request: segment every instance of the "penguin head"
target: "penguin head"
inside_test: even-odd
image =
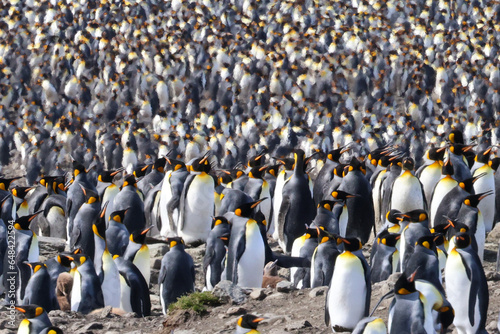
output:
[[[185,163],[182,161],[174,159],[169,158],[165,158],[168,164],[166,164],[168,170],[176,171],[180,169],[185,169],[186,167]]]
[[[262,179],[267,168],[267,166],[255,166],[257,167],[252,167],[250,171],[248,172],[248,176],[251,178]]]
[[[396,245],[401,236],[400,235],[400,234],[395,233],[391,233],[386,229],[379,234],[377,238],[377,244],[382,244],[389,247],[396,247]]]
[[[150,165],[140,165],[142,166],[137,166],[133,171],[132,175],[136,178],[140,178],[146,175],[147,174],[150,167]]]
[[[470,235],[466,233],[458,233],[454,236],[455,240],[455,244],[456,248],[461,249],[466,248],[471,245],[471,242],[472,240]]]
[[[484,193],[470,195],[466,197],[463,201],[463,204],[472,207],[477,208],[477,207],[481,200],[493,194],[492,190]]]
[[[107,201],[104,205],[99,214],[97,221],[93,224],[92,229],[94,234],[101,238],[105,240],[106,222],[105,217],[106,211],[109,201]]]
[[[59,327],[51,326],[44,329],[44,333],[49,334],[63,334],[63,332]]]
[[[228,225],[230,224],[228,220],[223,216],[215,216],[217,217],[213,217],[212,222],[212,229],[216,226],[227,224]]]
[[[448,217],[446,217],[446,218],[448,222],[448,229],[450,229],[452,233],[452,235],[455,235],[459,233],[468,233],[470,229],[467,225],[463,223],[456,219],[452,219]]]
[[[360,240],[356,238],[339,238],[337,239],[337,243],[338,245],[342,244],[344,245],[344,249],[345,251],[354,252],[359,250],[362,248],[362,244]]]
[[[415,244],[415,246],[421,246],[426,248],[434,252],[434,253],[438,253],[437,252],[435,241],[435,236],[431,235],[429,236],[423,236],[418,239]]]
[[[428,150],[426,155],[429,160],[438,161],[442,161],[444,157],[446,147],[445,146],[443,147],[438,147],[440,148],[433,147]]]
[[[412,222],[423,222],[427,220],[428,220],[428,215],[426,210],[421,209],[417,209],[404,213],[405,217],[408,217],[409,221]]]
[[[166,163],[166,159],[167,158],[164,157],[156,159],[154,163],[153,164],[152,169],[159,171],[160,173],[164,173],[164,171]]]
[[[256,167],[260,167],[264,165],[265,163],[265,154],[267,153],[267,149],[260,151],[256,156],[251,157],[248,161],[248,167],[252,168]]]
[[[497,171],[500,164],[500,157],[495,157],[489,161],[489,164],[491,168],[495,171]]]
[[[31,304],[29,305],[21,305],[15,306],[15,309],[19,311],[24,314],[25,318],[30,319],[36,318],[40,316],[45,313],[45,310],[41,307],[37,305]]]
[[[477,152],[474,160],[480,163],[488,164],[490,159],[490,155],[492,148],[493,147],[489,147],[488,149]]]
[[[80,163],[76,161],[73,161],[73,176],[75,179],[78,175],[83,174],[87,173],[86,172],[86,170],[84,166]]]
[[[352,157],[350,162],[349,164],[348,171],[351,172],[356,171],[360,171],[364,174],[366,174],[366,169],[364,165],[364,160],[363,162],[358,159],[354,157]]]
[[[282,165],[278,164],[276,165],[272,165],[267,167],[266,169],[266,173],[271,175],[275,177],[279,176],[278,175],[279,170],[281,166]]]
[[[114,177],[118,174],[124,170],[124,168],[120,168],[116,170],[106,171],[102,171],[98,176],[98,181],[101,182],[106,183],[110,183],[112,182]]]
[[[44,211],[38,211],[33,214],[20,217],[14,221],[14,228],[16,228],[18,230],[25,230],[25,231],[29,230],[29,227],[32,221],[33,220],[34,220],[36,216],[43,212]]]
[[[63,192],[67,190],[64,176],[46,176],[42,178],[41,178],[39,182],[40,184],[46,188],[49,193],[52,192],[56,194],[59,194],[62,190]]]
[[[109,220],[112,220],[119,223],[123,223],[124,217],[128,209],[124,209],[126,210],[121,210],[115,211],[110,215]]]
[[[464,139],[463,134],[460,130],[454,129],[450,131],[447,137],[450,143],[457,144],[464,144]]]
[[[302,170],[305,162],[306,158],[305,152],[301,149],[294,149],[292,151],[294,155],[294,169],[299,168],[296,166],[302,166]]]
[[[85,198],[85,203],[88,204],[92,204],[98,202],[99,198],[98,194],[94,191],[86,188],[79,184],[84,194]]]
[[[88,261],[90,261],[89,257],[87,255],[80,253],[78,254],[72,254],[74,255],[70,256],[70,260],[72,258],[73,263],[78,267],[82,265]]]
[[[128,186],[135,187],[137,187],[137,182],[135,176],[131,174],[125,176],[125,178],[122,185],[121,189],[122,189]]]
[[[347,167],[347,165],[345,164],[339,164],[334,168],[333,173],[333,175],[338,177],[343,178],[344,176],[344,171]]]
[[[201,158],[198,158],[194,159],[187,164],[188,171],[195,174],[207,173],[208,174],[211,170],[211,164],[209,160],[209,152],[206,154]]]
[[[466,179],[458,183],[459,187],[463,189],[469,193],[472,193],[473,191],[473,186],[476,181],[482,177],[483,177],[487,174],[486,173],[482,173],[474,177]]]
[[[12,182],[16,180],[21,179],[21,177],[7,178],[0,177],[0,190],[2,190],[6,191],[9,187]]]
[[[335,242],[336,245],[338,237],[338,236],[328,232],[325,228],[321,226],[322,227],[317,228],[318,234],[318,243],[321,244],[331,241]]]
[[[343,153],[344,153],[350,150],[351,149],[350,146],[346,146],[332,150],[327,153],[327,159],[338,163]]]
[[[444,163],[442,167],[442,172],[441,170],[442,175],[454,175],[454,168],[450,159],[447,159]]]
[[[9,191],[16,197],[22,199],[24,199],[29,192],[30,191],[35,188],[33,187],[23,187],[15,186]]]
[[[149,227],[144,229],[140,231],[136,231],[131,234],[130,235],[129,240],[132,242],[143,245],[144,244],[145,244],[147,234],[153,227],[154,226],[149,226]]]
[[[71,264],[73,261],[73,253],[59,253],[56,258],[58,263],[62,266],[67,268],[71,268]]]
[[[405,217],[408,218],[410,218],[399,211],[400,210],[394,209],[389,210],[386,215],[386,220],[391,223],[394,224],[399,225],[399,224]]]
[[[402,162],[402,167],[404,170],[413,171],[415,167],[415,163],[413,159],[411,158],[404,158]]]
[[[474,146],[472,145],[467,145],[455,143],[450,145],[449,144],[449,148],[450,152],[456,155],[462,155],[467,152],[471,150]]]
[[[442,245],[445,244],[446,240],[445,234],[443,233],[433,233],[434,241],[435,246],[437,247]],[[442,224],[440,225],[444,225],[446,224]]]
[[[394,286],[394,293],[397,295],[407,295],[416,292],[415,282],[414,282],[416,274],[416,271],[409,276],[408,276],[404,273],[402,274],[396,282]]]
[[[341,200],[345,202],[348,198],[352,198],[356,197],[356,196],[340,190],[336,190],[331,193],[331,195],[332,197],[337,200]]]
[[[265,319],[250,314],[246,314],[242,316],[237,320],[237,324],[239,327],[251,330],[255,330],[257,329],[259,322],[260,322]],[[255,331],[254,333],[258,333],[259,332]]]
[[[295,161],[294,159],[286,158],[275,158],[277,162],[284,166],[286,171],[287,170],[289,171],[294,169]]]
[[[180,237],[170,237],[172,238],[167,238],[166,240],[170,248],[171,249],[175,247],[184,246],[184,240]]]
[[[47,268],[46,264],[45,264],[41,262],[26,262],[26,264],[30,267],[34,274],[39,271],[39,270],[43,268]]]
[[[246,203],[238,207],[234,212],[236,216],[250,218],[253,216],[255,208],[263,201],[268,198],[264,198],[257,201]]]
[[[337,201],[327,200],[323,200],[318,204],[318,208],[323,208],[327,210],[332,211],[334,206]]]

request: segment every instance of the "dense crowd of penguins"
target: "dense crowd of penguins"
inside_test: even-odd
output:
[[[329,285],[326,301],[326,322],[334,331],[353,330],[358,333],[442,333],[453,323],[459,333],[484,333],[488,306],[488,290],[482,264],[486,234],[492,230],[500,215],[496,147],[500,133],[500,67],[499,39],[500,5],[495,1],[394,0],[314,1],[256,0],[208,1],[28,1],[0,1],[0,172],[19,175],[21,179],[0,177],[1,222],[0,231],[1,294],[27,316],[19,328],[30,333],[55,333],[46,312],[57,308],[85,313],[107,305],[149,316],[150,257],[146,239],[163,240],[171,246],[162,261],[159,282],[163,313],[180,295],[194,291],[194,266],[183,245],[207,244],[203,267],[206,290],[211,290],[222,279],[246,287],[262,287],[264,265],[290,268],[290,279],[299,288]],[[395,272],[403,273],[395,286],[387,326],[379,319],[369,318],[371,284],[386,279]],[[68,251],[41,264],[36,234],[67,239]],[[237,334],[254,330],[261,318],[243,317],[238,321]],[[15,266],[11,269],[7,239],[10,225],[15,229]],[[360,248],[373,237],[370,260],[364,259]],[[10,296],[9,272],[16,272],[15,296]],[[272,252],[268,242],[276,240],[284,253]]]

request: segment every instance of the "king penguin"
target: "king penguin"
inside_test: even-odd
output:
[[[146,234],[150,231],[152,227],[149,227],[141,231],[137,231],[131,234],[130,233],[129,241],[128,245],[123,256],[125,260],[132,262],[139,270],[142,274],[148,286],[149,286],[150,281],[151,263],[149,247],[146,244]]]
[[[337,246],[337,241],[335,236],[319,228],[319,235],[318,237],[319,243],[312,256],[311,263],[311,273],[310,271],[311,288],[315,288],[321,286],[328,286],[332,277],[336,259],[340,252]]]
[[[271,209],[272,201],[269,184],[264,177],[264,173],[267,167],[268,166],[263,166],[259,167],[253,167],[248,173],[248,181],[245,186],[244,191],[246,193],[255,201],[262,199],[266,199],[260,203],[258,208],[264,215],[267,222],[271,222]],[[274,225],[268,228],[272,229],[268,232],[271,236],[274,231]]]
[[[301,257],[306,259],[310,261],[318,244],[318,235],[319,231],[318,228],[313,228],[307,227],[305,233],[301,236],[295,240],[292,246],[291,257]],[[308,267],[292,267],[290,270],[290,274],[291,280],[295,287],[299,289],[306,288],[310,288],[310,271],[311,269],[309,265]]]
[[[283,169],[279,172],[276,178],[276,184],[274,189],[273,204],[273,216],[272,223],[276,226],[272,235],[273,239],[277,240],[279,239],[277,225],[279,213],[283,196],[283,188],[293,173],[294,166],[295,160],[288,158],[283,159],[276,159],[279,164],[283,165]]]
[[[176,301],[180,296],[194,292],[195,274],[194,263],[192,258],[189,254],[185,252],[183,239],[176,237],[167,239],[170,249],[163,257],[160,270],[158,281],[160,292],[160,301],[163,313],[165,316],[167,314],[168,306]]]
[[[478,208],[483,216],[486,233],[489,233],[492,229],[494,225],[495,209],[495,196],[496,192],[494,171],[491,167],[489,155],[491,151],[491,147],[486,150],[481,151],[476,154],[474,167],[476,167],[473,172],[473,176],[484,175],[473,184],[475,194],[484,193],[491,193],[492,196],[487,196],[478,204]]]
[[[107,244],[109,251],[111,255],[117,255],[122,256],[125,252],[129,242],[129,238],[130,234],[123,222],[124,217],[126,213],[126,210],[120,210],[112,213],[109,217],[109,225],[105,232]]]
[[[429,206],[431,202],[432,193],[436,184],[441,178],[441,171],[443,162],[443,158],[447,147],[439,147],[441,148],[431,147],[426,153],[426,159],[431,162],[422,166],[417,170],[416,175],[419,179],[422,185],[424,191],[426,202]]]
[[[349,147],[342,147],[329,151],[327,154],[325,163],[319,172],[314,182],[313,191],[313,195],[315,203],[319,204],[320,201],[325,198],[328,194],[329,185],[334,176],[333,171],[338,164],[342,154],[350,149]]]
[[[344,245],[344,252],[337,257],[333,274],[326,297],[325,317],[326,325],[335,332],[352,331],[358,322],[363,318],[368,316],[371,294],[371,289],[370,268],[362,253],[362,245],[360,240],[356,238],[338,238],[337,242]]]
[[[429,209],[430,217],[430,227],[435,226],[434,218],[436,217],[436,213],[445,196],[455,187],[460,183],[454,178],[455,170],[454,172],[454,166],[449,158],[444,164],[442,168],[442,177],[435,186],[431,197],[431,201]]]
[[[180,201],[179,210],[179,219],[177,229],[177,234],[188,244],[199,242],[205,242],[210,232],[212,217],[214,215],[215,203],[214,197],[215,183],[213,177],[209,174],[211,170],[211,166],[208,153],[201,158],[195,158],[186,165],[190,173],[185,182]]]
[[[213,227],[207,239],[205,255],[203,261],[203,269],[205,280],[205,286],[206,290],[211,291],[223,276],[223,272],[225,268],[225,264],[227,252],[227,246],[231,230],[229,222],[224,216],[213,217]]]
[[[18,334],[27,334],[40,333],[46,328],[52,326],[52,324],[45,310],[41,307],[37,305],[32,304],[30,305],[20,305],[15,307],[15,309],[22,313],[26,317],[21,322],[18,329]]]
[[[257,329],[259,322],[260,322],[265,319],[254,315],[248,314],[246,314],[238,318],[237,323],[236,330],[233,334],[258,334],[260,333]]]
[[[81,185],[85,198],[85,203],[80,208],[75,216],[73,223],[72,233],[70,236],[70,250],[74,250],[80,247],[84,253],[92,260],[94,259],[94,253],[95,249],[94,242],[94,235],[92,231],[92,225],[98,220],[101,205],[98,200],[98,194],[90,189],[86,189]]]
[[[146,223],[145,219],[144,204],[137,186],[136,178],[132,175],[127,175],[124,179],[120,192],[114,197],[113,204],[113,210],[116,211],[127,210],[123,219],[123,223],[127,228],[130,234],[144,229]]]
[[[55,291],[47,288],[51,286],[50,277],[47,267],[44,263],[36,262],[34,263],[28,263],[32,271],[32,275],[29,279],[25,289],[24,298],[22,303],[25,305],[34,304],[41,306],[45,311],[57,310],[59,306],[56,298]]]
[[[121,299],[120,308],[127,312],[135,312],[138,316],[143,317],[151,315],[151,305],[149,287],[143,275],[135,265],[130,261],[118,256],[114,256],[114,261],[118,269],[120,276],[120,292],[121,290],[120,299]]]
[[[399,265],[399,252],[396,247],[401,235],[397,233],[390,233],[387,228],[378,234],[374,244],[377,243],[376,247],[372,247],[372,251],[370,260],[371,274],[371,279],[372,283],[375,283],[386,280],[389,276],[396,272]]]
[[[395,209],[404,212],[420,209],[425,210],[427,207],[424,190],[418,178],[413,173],[413,171],[415,166],[413,158],[405,158],[402,162],[402,168],[401,175],[395,180],[391,191],[388,195],[391,196],[391,200],[390,209]]]
[[[455,246],[449,253],[445,269],[446,287],[446,292],[449,300],[455,311],[455,317],[453,322],[459,334],[487,333],[485,328],[486,324],[489,301],[489,297],[488,286],[483,268],[476,252],[472,249],[470,236],[464,233],[458,233],[455,237]]]

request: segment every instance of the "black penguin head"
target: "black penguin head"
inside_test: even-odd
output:
[[[489,164],[491,168],[495,171],[497,171],[499,166],[500,166],[500,157],[495,157],[489,161]]]
[[[252,217],[254,213],[254,209],[263,201],[268,198],[264,198],[257,201],[246,203],[238,207],[234,212],[236,216],[250,218]]]
[[[46,176],[42,178],[41,178],[39,182],[42,186],[46,187],[48,193],[52,192],[56,194],[57,194],[61,191],[66,191],[67,189],[64,176]]]
[[[360,171],[364,174],[366,174],[366,170],[364,164],[364,162],[362,162],[356,158],[354,157],[352,157],[351,162],[350,160],[348,171],[351,172],[356,171]]]
[[[237,322],[238,326],[243,328],[256,330],[259,322],[265,319],[249,314],[245,314],[239,318]]]
[[[44,211],[39,211],[33,214],[20,217],[14,221],[14,228],[16,228],[18,230],[25,230],[25,231],[29,230],[29,227],[31,223],[35,218],[38,214],[42,213]]]
[[[409,218],[409,221],[412,222],[422,222],[427,220],[428,219],[428,215],[426,210],[421,209],[418,209],[407,212],[404,215]]]
[[[24,314],[25,318],[30,319],[32,319],[40,316],[45,313],[45,310],[41,307],[37,305],[32,304],[30,305],[21,305],[15,306],[15,309],[19,311]]]
[[[448,228],[451,230],[453,236],[459,233],[468,233],[470,229],[467,225],[463,223],[456,219],[450,219],[448,216],[447,218],[449,226]]]
[[[457,144],[464,144],[464,140],[463,133],[460,131],[456,129],[452,129],[454,130],[451,130],[447,137],[450,143]]]
[[[336,201],[327,200],[323,200],[318,204],[318,208],[323,208],[327,210],[332,211],[333,208],[336,202]]]
[[[248,174],[248,176],[251,178],[262,179],[264,175],[265,169],[266,171],[267,166],[258,166],[251,168],[251,169]]]
[[[456,144],[451,144],[449,147],[450,152],[457,155],[462,155],[467,152],[471,150],[474,147],[471,145],[467,145],[455,143]]]
[[[75,178],[80,174],[85,174],[86,172],[86,170],[84,166],[80,163],[76,161],[73,161],[73,177]]]
[[[338,163],[343,153],[344,153],[350,150],[351,149],[350,146],[346,146],[332,150],[327,153],[327,158],[332,161]]]
[[[21,178],[22,177],[6,178],[0,177],[0,190],[8,191],[7,190],[12,182],[16,180]]]
[[[415,163],[413,159],[411,158],[404,158],[402,162],[402,168],[405,170],[413,171],[415,167]]]
[[[87,204],[91,204],[96,203],[99,199],[98,195],[95,191],[88,189],[84,187],[80,184],[80,186],[84,194],[85,198],[85,203]]]
[[[396,282],[394,288],[394,293],[397,295],[407,295],[413,293],[417,291],[416,289],[414,280],[415,280],[416,271],[409,276],[408,276],[404,273],[402,274]]]
[[[197,158],[191,161],[187,166],[188,171],[195,173],[203,173],[203,172],[208,174],[211,170],[211,165],[209,159],[209,152],[208,152],[201,158]]]
[[[99,182],[110,183],[112,182],[114,177],[118,174],[124,170],[124,168],[120,168],[116,170],[106,171],[102,171],[98,176],[98,180]]]
[[[41,269],[43,268],[47,268],[45,263],[40,262],[27,262],[26,264],[32,269],[33,273],[33,274],[37,272]]]
[[[74,254],[70,257],[73,259],[73,263],[78,267],[82,265],[86,262],[90,260],[88,256],[87,255],[82,253],[77,253],[79,254]]]
[[[320,227],[317,229],[318,233],[318,240],[319,244],[326,243],[324,242],[332,241],[336,243],[338,237],[335,235],[325,230],[324,227]]]
[[[149,226],[149,227],[144,229],[140,231],[135,231],[129,236],[130,241],[139,244],[145,244],[146,237],[148,232],[153,228],[153,226]]]
[[[285,168],[285,170],[289,170],[289,171],[294,169],[295,161],[294,159],[288,158],[279,158],[281,159],[275,158],[277,162],[284,166]]]
[[[11,193],[16,197],[22,199],[24,199],[29,192],[30,191],[35,188],[33,187],[24,187],[16,186],[11,189]]]
[[[454,175],[454,168],[450,159],[449,159],[447,160],[446,160],[442,167],[442,172],[441,170],[442,175]]]
[[[121,210],[115,211],[110,215],[109,220],[112,220],[119,223],[123,223],[124,217],[128,209],[124,209],[126,210]]]
[[[123,189],[124,188],[128,186],[137,187],[137,182],[135,176],[131,174],[127,175],[126,175],[121,188]]]
[[[400,234],[395,233],[391,233],[387,230],[384,230],[378,235],[377,240],[377,244],[382,244],[389,247],[396,247],[396,245],[401,236]]]
[[[477,152],[474,160],[480,163],[488,164],[490,160],[490,155],[492,148],[493,147],[489,147],[488,149]]]
[[[182,161],[170,158],[165,158],[168,164],[166,164],[168,170],[176,171],[180,169],[185,169],[186,167],[185,163]]]
[[[339,164],[333,169],[333,173],[334,175],[339,177],[342,178],[344,177],[344,172],[345,168],[349,165],[343,164]]]
[[[277,177],[279,172],[279,170],[281,166],[282,165],[278,164],[276,165],[272,165],[267,167],[266,169],[266,173],[272,175],[272,176]]]
[[[340,190],[336,190],[331,193],[331,194],[333,198],[337,200],[341,200],[345,201],[349,198],[351,198],[356,197],[356,196]]]
[[[152,165],[140,165],[142,166],[137,166],[133,171],[132,175],[136,178],[140,178],[144,176],[148,173],[148,171],[151,166]]]
[[[337,239],[337,243],[339,246],[342,242],[344,245],[345,252],[346,251],[352,252],[360,250],[362,248],[362,244],[360,240],[356,238],[339,238]]]
[[[252,168],[256,167],[260,167],[264,165],[265,163],[265,155],[267,151],[268,150],[262,150],[260,153],[255,156],[251,157],[248,161],[248,166]]]
[[[469,193],[472,193],[473,191],[473,185],[477,180],[486,175],[486,173],[481,173],[475,177],[469,178],[458,183],[459,187],[463,189]]]
[[[184,242],[182,238],[180,237],[170,237],[172,238],[167,238],[166,240],[171,250],[174,247],[180,246],[184,246]]]
[[[456,248],[461,249],[466,248],[471,245],[471,242],[472,240],[470,235],[466,233],[458,233],[454,236],[455,240],[455,244]]]
[[[318,238],[319,236],[320,231],[321,229],[325,230],[324,229],[323,227],[318,228],[312,227],[310,227],[306,225],[306,230],[303,236],[305,239]]]
[[[435,241],[435,236],[431,236],[423,236],[418,239],[415,244],[417,247],[417,245],[422,246],[428,249],[433,251],[433,252],[437,253]]]
[[[405,217],[405,215],[398,210],[396,209],[392,209],[386,213],[386,220],[393,224],[399,225],[399,224]]]
[[[162,158],[160,158],[156,159],[152,167],[153,169],[158,171],[161,173],[163,173],[165,168],[166,162],[166,158],[164,157]]]
[[[490,191],[483,193],[470,195],[465,198],[463,202],[463,204],[471,207],[477,208],[478,205],[482,199],[493,194],[494,193]]]
[[[427,152],[427,157],[429,160],[438,161],[442,161],[444,157],[444,155],[446,151],[446,147],[445,146],[437,148],[435,147],[430,148]]]
[[[215,216],[217,217],[213,217],[212,222],[212,229],[216,226],[222,225],[226,224],[229,225],[229,221],[223,216]]]
[[[58,254],[56,258],[59,264],[64,267],[69,268],[71,267],[71,263],[72,263],[74,259],[73,256],[75,254],[71,253],[65,253],[67,252]]]
[[[301,149],[295,149],[292,151],[294,154],[294,169],[297,169],[299,165],[300,167],[301,165],[301,170],[304,170],[305,161],[306,159],[305,152]]]

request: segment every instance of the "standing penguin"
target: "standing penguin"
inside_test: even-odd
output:
[[[167,314],[168,306],[177,300],[180,296],[194,292],[195,273],[193,260],[191,256],[185,252],[183,239],[176,237],[167,239],[169,243],[170,249],[163,257],[158,280],[160,291],[160,301],[163,313],[165,316]]]
[[[276,178],[276,184],[274,189],[273,204],[273,215],[272,224],[274,224],[274,231],[272,235],[275,240],[279,240],[278,230],[277,226],[278,222],[279,213],[283,196],[283,189],[286,183],[290,177],[293,173],[294,161],[295,160],[287,158],[285,159],[277,159],[278,162],[283,165],[284,168],[279,172]]]
[[[34,262],[36,263],[28,263],[33,273],[29,280],[25,289],[23,303],[24,305],[35,304],[41,306],[47,311],[55,310],[59,308],[55,293],[55,291],[47,288],[51,286],[50,277],[47,267],[44,263]]]
[[[145,243],[147,234],[151,229],[153,227],[149,227],[141,231],[137,231],[131,234],[130,233],[129,241],[128,245],[123,256],[125,260],[132,262],[138,269],[142,274],[148,286],[149,286],[150,281],[151,263],[149,247]]]
[[[100,281],[95,271],[92,260],[83,254],[75,254],[71,255],[60,254],[61,257],[65,256],[75,264],[76,268],[74,271],[74,279],[71,294],[71,310],[80,312],[84,314],[87,314],[96,309],[104,307],[104,299]]]
[[[109,214],[114,211],[113,208],[113,202],[116,195],[120,192],[120,188],[113,182],[114,177],[124,169],[120,168],[116,170],[106,171],[102,171],[98,176],[98,182],[96,188],[98,194],[101,201],[101,208],[106,204],[108,210],[105,215],[106,223],[106,228],[108,222]]]
[[[66,195],[63,190],[64,190],[63,178],[57,177],[46,177],[45,184],[47,195],[40,206],[40,210],[43,210],[43,215],[40,215],[38,219],[38,224],[41,229],[47,232],[47,236],[62,238],[68,240],[69,236],[67,235],[66,202]]]
[[[262,287],[263,271],[265,264],[265,244],[257,221],[250,217],[253,215],[253,210],[260,204],[261,200],[254,202],[248,203],[235,210],[234,214],[244,219],[233,220],[232,225],[228,248],[226,272],[227,279],[242,287]]]
[[[344,252],[337,257],[333,274],[326,297],[325,319],[327,327],[331,327],[334,332],[352,331],[358,322],[364,317],[368,316],[371,294],[370,268],[363,255],[361,250],[362,246],[361,242],[356,238],[339,238],[337,242],[344,244]]]
[[[225,267],[225,261],[227,253],[227,249],[226,245],[229,240],[231,229],[228,220],[224,217],[213,217],[213,227],[207,240],[205,255],[203,261],[203,268],[205,280],[205,288],[210,292],[221,279]]]
[[[471,237],[464,233],[458,233],[455,237],[455,246],[449,253],[445,269],[446,287],[446,293],[451,304],[455,312],[454,324],[459,334],[487,333],[485,328],[486,324],[489,301],[489,297],[488,286],[483,268],[477,253],[471,248]]]
[[[116,211],[127,210],[123,219],[123,223],[127,228],[130,234],[138,231],[142,231],[145,227],[146,222],[145,219],[144,204],[139,193],[136,180],[133,175],[127,175],[124,180],[120,192],[114,197],[113,204],[113,210]]]
[[[391,196],[391,201],[390,208],[398,210],[402,212],[406,212],[419,209],[425,210],[427,207],[424,190],[418,178],[413,173],[414,167],[415,167],[413,158],[404,158],[402,164],[402,170],[401,174],[394,182],[393,186],[389,195]]]
[[[413,211],[405,213],[405,215],[409,221],[409,224],[403,229],[401,233],[400,252],[400,265],[401,271],[405,271],[405,266],[407,262],[410,257],[414,252],[415,245],[419,238],[423,236],[430,236],[431,233],[428,227],[428,216],[426,210],[413,210]]]
[[[342,154],[351,148],[342,147],[341,148],[335,149],[328,152],[326,158],[325,163],[319,172],[314,182],[313,191],[314,202],[318,204],[328,194],[329,184],[334,176],[333,171],[338,164]]]
[[[190,173],[185,182],[180,201],[179,210],[179,219],[177,229],[177,233],[186,243],[205,242],[210,232],[211,222],[215,207],[214,193],[215,189],[215,181],[210,174],[211,168],[208,153],[201,158],[195,158],[186,165]]]
[[[431,227],[435,226],[434,217],[435,219],[437,211],[445,196],[455,187],[459,184],[454,177],[454,166],[451,161],[452,160],[447,160],[444,164],[442,168],[442,173],[443,177],[439,181],[434,188],[431,198],[430,209],[430,225]]]
[[[333,273],[336,259],[340,252],[337,247],[337,242],[335,237],[331,234],[326,232],[320,228],[318,239],[319,243],[314,252],[311,261],[311,272],[310,276],[311,282],[311,288],[322,286],[328,286],[331,280]]]
[[[399,264],[399,252],[396,247],[401,235],[396,233],[391,233],[386,229],[377,235],[377,239],[373,242],[377,244],[377,246],[372,248],[372,252],[370,260],[371,274],[371,282],[375,283],[386,280],[391,275],[396,272]]]
[[[474,147],[472,146],[467,146],[463,144],[456,143],[454,144],[450,144],[448,148],[448,158],[451,162],[454,167],[454,178],[459,182],[472,177],[469,166],[467,160],[464,155]],[[446,161],[446,155],[445,158]]]
[[[475,162],[474,166],[477,168],[473,171],[473,176],[484,175],[473,184],[475,194],[484,193],[491,193],[493,196],[487,196],[478,204],[478,208],[483,216],[485,228],[485,232],[489,233],[492,229],[494,225],[495,209],[495,191],[496,193],[494,171],[491,167],[489,156],[492,148],[487,148],[489,149],[476,153]]]
[[[90,189],[85,189],[82,185],[82,190],[85,196],[85,203],[80,208],[74,219],[73,224],[72,233],[70,236],[70,249],[74,250],[80,247],[84,253],[88,255],[92,261],[94,258],[95,247],[94,242],[94,235],[92,229],[92,225],[98,220],[100,209],[100,204],[98,200],[98,194]]]
[[[363,244],[367,242],[375,221],[373,204],[372,199],[371,187],[369,181],[365,178],[364,169],[360,161],[356,158],[352,158],[349,165],[347,175],[345,175],[338,190],[354,195],[354,197],[347,198],[346,203],[348,211],[348,220],[346,232],[346,237],[351,238],[351,237],[358,238]]]
[[[127,312],[134,312],[141,317],[149,316],[151,313],[151,304],[149,291],[149,287],[144,278],[143,275],[135,265],[130,261],[118,256],[115,256],[114,261],[118,269],[120,276],[120,285],[121,297],[120,308]]]
[[[340,232],[339,226],[339,222],[336,217],[332,211],[336,202],[328,200],[321,200],[317,207],[317,211],[316,216],[311,224],[311,227],[316,227],[323,228],[327,231],[333,234],[339,234]]]
[[[267,167],[268,166],[262,166],[260,167],[253,167],[248,173],[248,181],[245,186],[244,191],[246,193],[255,201],[262,199],[266,199],[259,204],[259,210],[263,213],[265,217],[267,222],[271,222],[271,209],[272,201],[269,184],[264,178],[264,173]],[[275,231],[269,231],[270,235]]]
[[[309,225],[314,218],[316,211],[309,184],[309,177],[305,171],[307,162],[304,151],[298,149],[294,151],[295,164],[293,174],[283,188],[282,199],[281,205],[279,211],[277,223],[278,237],[279,244],[285,253],[290,253],[295,239],[304,233],[305,229],[304,225]]]
[[[420,181],[422,185],[424,191],[426,202],[429,206],[431,202],[432,193],[436,184],[441,178],[441,170],[443,162],[443,158],[445,153],[446,147],[437,148],[433,147],[426,152],[426,158],[432,162],[422,166],[417,170],[416,174]]]
[[[15,309],[22,313],[26,317],[21,322],[18,329],[18,333],[21,334],[41,333],[45,328],[52,326],[52,324],[45,310],[41,307],[32,303],[31,305],[20,305],[15,307]]]
[[[291,257],[301,257],[306,259],[311,260],[315,250],[318,245],[318,228],[310,228],[309,226],[304,234],[295,240],[292,246]],[[296,288],[301,289],[310,287],[310,273],[311,269],[309,265],[308,267],[292,267],[290,270],[290,274],[291,280]]]
[[[185,181],[189,175],[189,173],[184,163],[177,160],[167,158],[167,167],[168,169],[164,176],[160,194],[159,207],[161,225],[160,232],[161,236],[166,237],[177,235],[177,225],[180,212],[179,209],[180,201]]]
[[[109,225],[105,232],[107,244],[109,251],[111,255],[117,255],[122,256],[125,252],[129,242],[129,238],[130,234],[127,228],[123,223],[124,217],[127,210],[114,211],[109,217],[108,222]]]

